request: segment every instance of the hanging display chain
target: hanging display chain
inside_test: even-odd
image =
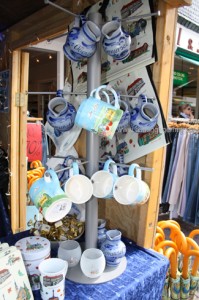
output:
[[[127,21],[136,20],[142,18],[149,18],[153,16],[160,16],[160,11],[157,11],[157,12],[146,14],[134,16],[122,19],[119,19],[118,17],[118,21]],[[49,4],[67,13],[68,14],[69,14],[75,17],[79,17],[80,16],[76,14],[52,2],[48,0],[44,0],[44,1],[45,4]]]

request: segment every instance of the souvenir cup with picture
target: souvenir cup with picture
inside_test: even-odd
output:
[[[78,162],[74,161],[70,170],[69,171],[69,179],[65,182],[64,189],[66,195],[70,198],[73,203],[79,204],[86,203],[91,197],[93,193],[93,186],[90,179],[84,175],[80,174],[79,173],[79,169]]]
[[[67,261],[57,258],[50,258],[43,261],[39,264],[40,278],[40,290],[41,296],[43,300],[55,299],[64,300],[65,298],[65,277],[68,269],[68,265]]]
[[[61,242],[58,249],[58,258],[62,259],[67,261],[69,269],[70,267],[74,267],[79,263],[81,256],[82,253],[80,245],[77,241],[73,240],[67,240]]]
[[[72,204],[71,199],[66,196],[66,195],[60,186],[59,180],[57,175],[54,170],[49,169],[44,173],[44,177],[34,182],[31,187],[29,191],[29,195],[31,200],[43,215],[46,221],[51,222],[55,222],[60,220],[67,215],[71,208]]]
[[[112,159],[108,159],[105,163],[103,169],[103,170],[98,171],[92,175],[91,180],[91,181],[93,185],[93,195],[98,198],[113,198],[113,188],[114,184],[118,177],[117,172],[117,167],[115,163]]]
[[[114,89],[107,85],[102,85],[95,90],[91,92],[90,97],[84,100],[81,104],[77,112],[75,120],[75,124],[87,130],[99,135],[107,138],[112,139],[123,114],[123,112],[120,108],[117,94]],[[100,91],[104,89],[112,93],[114,100],[115,105],[111,105],[109,95],[105,92],[106,93],[101,92],[106,96],[106,102],[101,100]]]
[[[100,276],[101,276],[105,269],[106,262],[105,257],[103,253],[100,249],[92,248],[88,248],[90,249],[86,249],[82,254],[80,261],[80,267],[84,275],[89,278],[96,278]]]
[[[124,175],[118,178],[115,183],[113,189],[113,195],[116,201],[121,204],[126,205],[131,205],[142,204],[146,202],[149,198],[150,194],[150,190],[147,184],[142,180],[141,175],[141,171],[138,164],[132,164],[129,168],[128,175]],[[136,172],[136,177],[134,174],[135,170]]]

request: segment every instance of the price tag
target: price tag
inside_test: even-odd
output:
[[[42,129],[41,124],[33,123],[27,123],[27,151],[28,162],[31,162],[35,160],[42,160]]]

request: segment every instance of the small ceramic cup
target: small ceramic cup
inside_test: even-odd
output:
[[[80,174],[79,175],[79,170],[78,163],[73,161],[72,166],[72,167],[69,172],[69,178],[66,182],[64,186],[64,190],[66,194],[71,200],[73,203],[80,204],[86,203],[91,197],[93,193],[93,186],[89,178],[84,175]]]
[[[57,258],[50,258],[43,261],[39,264],[40,278],[40,284],[41,288],[40,290],[41,296],[43,300],[49,300],[49,298],[56,299],[64,300],[65,298],[65,278],[68,268],[68,263],[65,261],[61,259]]]
[[[116,201],[121,204],[126,205],[133,205],[146,202],[149,198],[150,194],[150,191],[148,186],[141,178],[141,170],[137,168],[140,166],[137,164],[132,164],[129,169],[128,174],[129,175],[124,175],[116,180],[115,184],[113,188],[113,195]],[[136,176],[134,176],[134,172],[136,169]]]
[[[112,198],[113,196],[113,186],[115,182],[118,177],[117,172],[117,167],[115,163],[112,159],[110,159],[105,162],[103,170],[98,171],[92,175],[91,180],[91,181],[93,185],[93,195],[98,198]],[[110,166],[112,166],[112,173],[110,170]]]
[[[67,240],[62,242],[61,242],[58,249],[58,258],[62,259],[68,262],[68,268],[73,267],[77,265],[79,263],[81,256],[82,253],[81,248],[78,242],[74,240]]]
[[[82,255],[80,261],[80,266],[83,273],[86,277],[92,278],[96,278],[100,276],[104,271],[106,263],[105,257],[102,251],[98,249],[94,248],[90,248],[90,249],[85,250]]]

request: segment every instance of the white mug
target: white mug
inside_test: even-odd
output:
[[[121,204],[126,205],[133,205],[146,202],[149,198],[150,194],[150,191],[148,186],[141,178],[141,171],[138,164],[132,164],[129,169],[128,174],[129,175],[124,175],[120,177],[117,179],[113,188],[113,194],[116,201]],[[136,177],[134,176],[134,172],[136,169]]]
[[[64,300],[65,298],[65,278],[68,268],[68,263],[65,261],[61,259],[57,258],[50,258],[43,261],[39,264],[40,278],[40,290],[41,296],[43,300],[49,300],[49,299],[54,297],[60,300]]]
[[[72,166],[72,167],[69,172],[69,179],[65,182],[64,189],[66,195],[70,198],[73,203],[79,204],[86,203],[91,197],[93,193],[93,186],[89,178],[84,175],[80,174],[79,175],[79,170],[78,163],[73,161]]]
[[[113,196],[113,187],[115,182],[118,177],[117,172],[117,167],[112,159],[109,159],[105,162],[103,170],[98,171],[92,175],[91,180],[91,181],[93,185],[93,195],[98,198],[112,198]],[[112,173],[109,169],[112,164]]]
[[[74,240],[67,240],[62,242],[61,242],[58,249],[58,258],[65,260],[68,262],[68,267],[73,267],[77,265],[79,263],[81,256],[82,253],[81,248],[78,242]]]
[[[81,269],[83,273],[86,277],[92,278],[96,278],[100,276],[104,271],[106,263],[105,257],[102,251],[98,249],[94,248],[91,248],[84,251],[81,257],[80,264]]]

